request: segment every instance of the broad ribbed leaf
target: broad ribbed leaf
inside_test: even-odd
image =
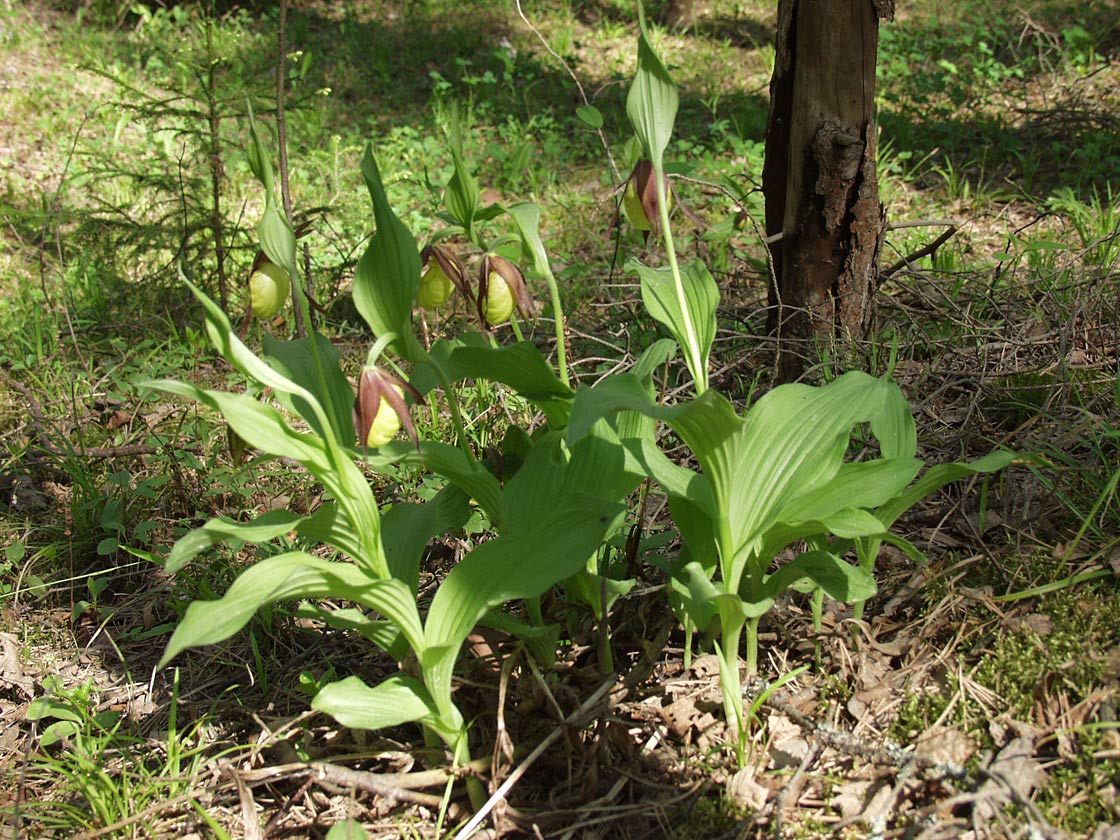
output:
[[[873,596],[877,590],[874,580],[868,572],[827,551],[812,551],[801,554],[766,579],[762,591],[764,597],[772,598],[789,588],[799,579],[810,578],[831,598],[846,603],[865,600]]]
[[[921,469],[923,463],[919,459],[902,457],[894,459],[877,459],[872,461],[844,464],[828,482],[814,487],[808,487],[782,507],[778,517],[781,522],[792,523],[826,518],[838,511],[851,508],[874,508],[890,500],[903,490]]]
[[[1015,452],[1000,449],[972,462],[943,464],[932,467],[913,484],[876,509],[876,515],[887,529],[904,513],[924,498],[948,484],[969,476],[997,471],[1009,465],[1017,457]],[[871,537],[856,541],[861,565],[865,570],[871,570],[877,557],[884,538]]]
[[[782,519],[784,507],[809,489],[822,486],[840,472],[852,427],[872,419],[894,392],[884,386],[890,383],[853,371],[820,388],[797,384],[779,386],[761,398],[747,415],[740,431],[730,436],[711,429],[713,425],[729,426],[726,401],[697,399],[689,407],[696,406],[673,424],[695,453],[712,485],[719,509],[727,521],[734,558],[720,557],[725,583],[736,591],[745,565],[759,549],[763,532]]]
[[[409,654],[409,646],[394,624],[385,619],[374,619],[358,608],[327,608],[308,602],[302,602],[296,610],[297,617],[319,621],[334,629],[354,632],[376,645],[396,661],[402,661]]]
[[[706,383],[708,362],[716,330],[716,311],[719,301],[718,286],[702,262],[694,260],[681,267],[680,276],[687,309],[688,323],[681,305],[673,275],[669,267],[650,268],[634,260],[626,264],[626,271],[639,274],[642,299],[649,314],[669,330],[683,350],[686,363],[694,380],[699,383]],[[690,334],[688,324],[693,328]]]
[[[377,610],[394,622],[417,651],[422,650],[423,636],[413,594],[403,582],[391,579],[371,580],[355,565],[328,561],[303,552],[290,552],[265,559],[244,571],[234,582],[223,597],[214,601],[196,601],[189,606],[183,619],[171,637],[159,667],[163,667],[184,649],[220,642],[239,631],[260,607],[280,600],[338,598],[349,600]]]
[[[296,243],[293,230],[278,206],[275,196],[269,193],[257,231],[261,249],[271,262],[285,269],[294,283],[299,275],[296,259]],[[296,288],[298,293],[298,282]]]
[[[671,138],[678,106],[678,91],[668,72],[650,42],[645,28],[644,15],[639,5],[640,19],[637,70],[627,98],[627,115],[643,148],[646,157],[651,161],[658,172],[662,172],[664,152]]]
[[[524,250],[532,259],[534,270],[542,276],[549,274],[551,270],[545,248],[539,232],[540,218],[540,211],[538,206],[531,202],[520,202],[506,208],[506,212],[513,220],[519,232]]]
[[[497,609],[489,610],[479,621],[479,625],[498,630],[511,636],[525,643],[534,657],[545,669],[550,669],[555,665],[556,653],[561,628],[556,624],[537,626],[531,625]]]
[[[463,451],[457,447],[430,441],[422,441],[419,451],[407,443],[391,444],[382,448],[382,453],[393,461],[410,465],[421,465],[434,472],[445,477],[450,482],[461,489],[485,511],[492,524],[500,530],[506,518],[502,497],[502,487],[496,477],[477,460],[468,459]]]
[[[356,439],[353,421],[354,390],[339,366],[340,353],[332,342],[318,333],[312,334],[317,346],[322,373],[322,379],[307,338],[281,342],[266,333],[262,337],[263,356],[276,370],[314,394],[318,403],[325,411],[335,439],[347,445]],[[277,392],[277,399],[287,408],[301,417],[319,434],[325,436],[317,411],[302,396]]]
[[[212,519],[204,525],[189,532],[179,539],[171,549],[164,568],[167,573],[174,574],[180,570],[197,555],[224,541],[235,540],[256,544],[266,542],[295,530],[304,517],[291,511],[275,510],[266,513],[247,523],[236,522],[225,517]]]
[[[435,537],[462,526],[470,518],[469,497],[456,486],[450,485],[439,491],[433,499],[424,503],[396,503],[381,519],[383,544],[390,571],[393,577],[406,583],[415,595],[418,589],[420,561],[427,545]]]
[[[637,582],[636,579],[618,579],[603,576],[585,569],[578,572],[564,582],[564,589],[568,600],[577,603],[582,603],[590,608],[595,619],[600,621],[603,617],[602,595],[606,592],[606,607],[608,611],[617,599],[627,594]]]
[[[553,368],[534,345],[528,342],[519,342],[503,348],[462,346],[455,349],[449,357],[448,372],[453,382],[466,378],[485,379],[505,384],[538,406],[547,415],[551,427],[562,427],[566,422],[570,403],[575,393],[558,378]]]
[[[312,708],[327,714],[343,725],[354,729],[375,730],[438,718],[438,712],[427,690],[419,679],[396,673],[376,686],[370,687],[355,675],[326,685],[318,692],[312,702]]]
[[[380,540],[380,527],[376,506],[369,483],[351,460],[328,451],[322,439],[314,435],[298,433],[287,424],[275,409],[246,395],[236,395],[218,391],[206,391],[184,382],[162,380],[140,384],[147,387],[192,398],[220,411],[233,430],[250,446],[274,455],[295,460],[313,474],[334,494],[350,525],[349,532],[354,535],[354,543],[361,546],[360,553],[350,555],[378,578],[389,576]]]
[[[888,528],[905,512],[922,499],[952,482],[974,475],[994,472],[1009,466],[1018,454],[1008,450],[998,450],[974,461],[942,464],[931,467],[917,482],[880,507],[876,513]]]
[[[627,455],[612,428],[604,420],[594,427],[593,432],[564,451],[560,433],[552,433],[539,437],[525,455],[523,464],[514,476],[506,482],[503,492],[503,503],[507,518],[505,532],[532,535],[540,521],[549,517],[571,497],[588,496],[606,500],[623,500],[638,486],[644,474],[635,470],[627,470]]]
[[[350,559],[359,560],[363,549],[355,530],[347,520],[345,510],[336,501],[322,502],[312,515],[303,519],[297,527],[297,531],[302,537],[335,548]]]
[[[260,383],[279,393],[300,397],[314,410],[322,410],[313,394],[272,367],[258,357],[242,342],[233,329],[226,315],[217,304],[186,278],[180,271],[180,277],[203,307],[205,315],[207,331],[211,341],[221,356],[238,370]],[[326,420],[324,413],[320,418]]]
[[[890,392],[884,402],[883,410],[872,418],[870,422],[872,434],[879,443],[881,455],[884,459],[904,458],[915,458],[917,451],[916,428],[910,406],[898,385],[889,380],[883,380],[883,388]]]
[[[274,173],[272,167],[271,156],[257,126],[250,106],[250,142],[247,152],[247,160],[254,175],[264,187],[267,193],[274,190]]]
[[[316,436],[297,432],[288,425],[276,409],[247,395],[205,390],[185,382],[173,380],[140,381],[139,386],[189,398],[209,406],[220,412],[234,431],[252,448],[259,449],[271,455],[290,458],[298,462],[317,476],[329,472],[330,463],[322,440]]]
[[[453,165],[453,174],[448,183],[445,196],[445,202],[449,213],[454,222],[459,225],[470,235],[476,216],[479,200],[479,190],[476,180],[463,159],[461,151],[452,141],[451,150]]]
[[[389,205],[376,161],[368,147],[362,162],[362,172],[372,200],[377,228],[357,266],[353,286],[354,304],[377,338],[393,332],[397,336],[392,345],[400,355],[414,361],[420,356],[411,329],[411,311],[419,289],[421,262],[414,238]]]
[[[449,702],[452,670],[460,646],[475,625],[489,609],[516,599],[535,597],[581,569],[625,509],[621,505],[596,499],[573,499],[541,521],[531,533],[503,536],[480,545],[455,567],[441,585],[432,602],[425,627],[425,651],[420,657],[427,684],[440,707]]]

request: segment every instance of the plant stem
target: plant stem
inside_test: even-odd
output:
[[[551,270],[546,264],[544,274],[549,289],[553,311],[557,352],[557,364],[559,377],[564,385],[570,387],[570,382],[566,356],[566,340],[565,319],[563,311],[557,282]]]
[[[757,671],[758,631],[761,617],[759,616],[748,619],[746,624],[747,634],[746,642],[747,644],[747,673],[754,675]]]
[[[708,388],[708,374],[702,358],[696,331],[689,308],[679,267],[669,222],[668,199],[663,168],[655,167],[654,174],[662,236],[676,293],[678,305],[681,311],[687,347],[684,348],[694,380],[696,395],[700,397]]]
[[[442,386],[456,432],[457,442],[469,460],[473,462],[477,460],[473,451],[470,446],[465,427],[453,386],[447,373],[443,366],[428,354],[426,359],[436,372]]]
[[[720,669],[720,683],[727,725],[734,730],[736,755],[739,766],[743,766],[746,755],[746,743],[745,722],[743,718],[741,680],[740,681],[738,650],[743,623],[739,618],[721,618],[721,635],[722,647],[716,646]]]

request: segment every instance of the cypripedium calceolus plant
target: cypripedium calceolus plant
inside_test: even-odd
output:
[[[854,370],[821,387],[796,384],[778,386],[742,415],[724,395],[709,389],[707,366],[715,331],[719,289],[701,261],[679,264],[669,221],[669,193],[663,157],[672,134],[678,101],[675,85],[646,35],[644,14],[639,3],[638,69],[627,99],[627,113],[644,153],[632,183],[643,214],[665,245],[666,266],[653,268],[632,260],[626,267],[638,275],[645,307],[675,338],[694,381],[695,398],[679,405],[661,405],[643,380],[626,374],[610,376],[576,396],[566,436],[570,446],[604,419],[634,414],[668,424],[695,456],[700,472],[673,463],[656,447],[654,434],[643,435],[637,457],[666,496],[684,546],[670,568],[670,603],[685,626],[688,646],[695,628],[714,633],[726,719],[737,736],[735,747],[740,764],[746,761],[747,737],[740,683],[740,647],[746,630],[746,667],[757,671],[758,626],[779,595],[789,589],[820,592],[838,601],[860,605],[876,592],[872,566],[883,541],[917,554],[912,545],[888,531],[902,512],[949,481],[1002,468],[1013,460],[1013,452],[996,452],[973,463],[938,465],[922,473],[910,407],[895,383]],[[855,462],[847,460],[856,434],[866,427],[877,442],[877,456]],[[776,569],[773,561],[783,549],[804,545],[808,549]]]
[[[217,643],[238,632],[261,606],[286,598],[304,601],[301,613],[359,634],[400,662],[403,670],[371,686],[355,675],[322,686],[311,704],[350,728],[377,729],[413,722],[447,747],[452,763],[465,764],[471,756],[467,721],[454,701],[452,676],[465,639],[479,624],[502,630],[547,667],[554,658],[557,633],[531,608],[529,621],[504,609],[513,602],[535,602],[550,588],[584,571],[608,537],[622,527],[625,500],[643,479],[627,460],[623,443],[633,432],[606,421],[572,447],[562,435],[574,398],[560,346],[555,367],[531,342],[499,347],[493,337],[474,332],[436,341],[428,352],[418,340],[412,321],[422,292],[423,263],[414,239],[389,206],[376,160],[368,150],[361,167],[373,203],[375,230],[354,274],[354,302],[375,338],[355,391],[340,368],[340,352],[321,334],[284,342],[266,335],[258,355],[234,333],[222,309],[184,278],[202,305],[210,339],[229,364],[261,387],[245,394],[208,390],[180,381],[149,382],[148,387],[190,398],[221,413],[230,427],[252,450],[297,462],[324,486],[328,500],[312,513],[275,509],[248,523],[218,517],[186,535],[172,549],[164,567],[173,574],[201,553],[228,539],[261,544],[297,534],[321,544],[320,551],[273,550],[242,573],[219,600],[193,602],[166,646],[165,663],[188,648]],[[465,380],[509,388],[536,407],[548,423],[534,435],[506,435],[518,470],[498,478],[476,454],[461,419],[456,387]],[[539,234],[540,210],[526,202],[496,211],[479,209],[468,172],[460,168],[448,186],[448,211],[509,222],[526,258],[551,287],[557,325],[563,324],[557,288]],[[258,230],[262,251],[298,284],[293,231],[277,208],[272,161],[252,120],[249,162],[266,191],[266,209]],[[475,508],[482,511],[494,532],[459,561],[429,601],[418,599],[421,559],[430,540],[461,530]],[[395,471],[400,463],[443,476],[444,488],[427,502],[396,502],[384,515],[360,461],[366,470]],[[415,388],[414,400],[442,392],[454,430],[455,443],[418,439],[403,397]],[[503,283],[515,304],[528,305],[522,279],[508,260],[490,255],[483,298]],[[428,252],[428,268],[435,264],[468,294],[465,276],[441,246]],[[480,802],[484,791],[477,779],[467,778],[471,798]],[[403,425],[413,441],[394,439]],[[307,307],[306,295],[296,294],[297,305]],[[387,370],[411,370],[406,379]],[[268,402],[255,396],[267,388]]]
[[[469,726],[453,692],[453,674],[465,640],[478,624],[499,629],[547,666],[553,659],[558,631],[541,611],[541,596],[556,585],[580,594],[601,621],[627,582],[612,577],[611,546],[623,539],[627,499],[646,480],[666,495],[682,548],[667,562],[669,602],[691,638],[697,628],[716,640],[725,712],[742,762],[747,744],[739,668],[744,631],[747,668],[757,669],[758,624],[783,591],[814,588],[839,601],[861,604],[875,592],[873,565],[883,541],[917,552],[889,529],[907,508],[948,482],[1009,464],[1012,454],[1000,451],[976,462],[923,468],[908,403],[890,380],[849,371],[825,386],[782,385],[743,412],[708,384],[708,361],[715,334],[719,289],[702,261],[679,262],[669,221],[664,152],[671,138],[677,106],[677,90],[647,37],[639,6],[638,67],[626,109],[649,166],[655,204],[641,203],[666,252],[663,266],[629,262],[648,312],[670,335],[645,348],[634,368],[576,392],[569,385],[559,290],[540,233],[540,210],[530,202],[483,207],[454,125],[450,137],[454,172],[446,187],[443,237],[460,236],[484,254],[475,304],[486,327],[510,317],[515,306],[530,315],[521,271],[493,249],[519,244],[522,258],[549,287],[556,333],[554,362],[528,340],[500,346],[495,335],[472,332],[439,339],[425,350],[412,323],[424,289],[424,264],[414,238],[390,207],[374,154],[368,149],[360,167],[372,201],[375,230],[354,274],[354,303],[375,338],[355,395],[335,347],[321,334],[287,342],[265,337],[260,355],[240,341],[222,310],[194,286],[213,345],[237,371],[268,390],[270,400],[173,381],[149,382],[148,387],[187,397],[219,412],[252,450],[297,462],[324,487],[326,500],[315,511],[273,510],[248,523],[218,517],[184,536],[173,546],[164,567],[172,573],[221,542],[284,543],[241,573],[221,599],[192,603],[168,643],[162,665],[189,648],[223,641],[242,629],[260,607],[279,600],[300,599],[302,614],[360,635],[400,663],[401,670],[371,686],[354,674],[322,686],[311,705],[352,728],[377,729],[414,722],[460,766],[471,759]],[[462,421],[456,390],[463,381],[514,391],[545,419],[531,434],[513,426],[502,444],[508,468],[499,478],[477,454]],[[295,261],[295,239],[274,198],[272,161],[252,120],[249,163],[265,190],[266,206],[258,231],[262,251],[297,284],[296,305],[307,307]],[[421,559],[430,541],[461,530],[475,508],[482,511],[493,531],[464,555],[428,599],[418,599]],[[366,474],[402,465],[440,475],[442,488],[431,500],[380,506]],[[389,376],[388,369],[404,371],[417,396],[443,398],[454,441],[392,439],[407,417],[405,376]],[[653,374],[679,350],[693,383],[692,397],[669,405],[654,391]],[[698,470],[675,463],[658,447],[657,423],[667,424],[692,451]],[[456,261],[441,262],[434,249],[427,256],[451,281],[471,297]],[[290,549],[292,532],[321,546],[314,552]],[[775,567],[779,551],[808,546],[791,561]],[[484,793],[477,779],[467,779],[474,802]],[[876,440],[853,460],[856,440]],[[600,664],[609,670],[609,640],[601,647]],[[486,242],[496,224],[508,230]]]

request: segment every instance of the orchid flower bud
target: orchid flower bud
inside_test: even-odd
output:
[[[525,319],[532,317],[532,306],[522,272],[505,258],[495,254],[488,254],[483,257],[479,275],[479,290],[477,302],[477,311],[485,327],[502,323],[511,318],[515,305]]]
[[[656,183],[652,163],[648,160],[640,160],[635,166],[628,182],[623,201],[623,209],[630,224],[637,230],[642,231],[646,238],[651,230],[657,230],[660,226]],[[671,207],[672,193],[666,176],[664,179],[667,202]]]
[[[470,299],[469,288],[466,278],[466,273],[458,257],[448,249],[439,245],[429,245],[423,249],[421,256],[424,266],[417,300],[420,306],[427,310],[435,310],[448,300],[453,289],[457,288]]]
[[[270,261],[262,255],[250,276],[249,283],[250,311],[256,317],[263,319],[271,319],[279,313],[287,301],[291,288],[291,280],[286,270]]]
[[[403,426],[415,445],[419,447],[418,436],[404,397],[405,389],[418,401],[423,397],[410,385],[388,372],[376,367],[365,367],[360,375],[358,382],[358,392],[354,407],[354,423],[362,448],[377,448],[391,441]]]

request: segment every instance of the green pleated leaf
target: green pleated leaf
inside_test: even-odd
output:
[[[425,651],[420,657],[426,682],[440,707],[450,700],[451,674],[459,648],[473,627],[490,609],[514,600],[534,597],[580,570],[625,510],[620,504],[596,499],[572,499],[540,521],[531,533],[502,536],[478,546],[454,568],[441,585],[432,602],[425,627]]]
[[[293,459],[315,474],[326,473],[330,470],[330,462],[321,438],[297,432],[288,425],[276,409],[247,395],[205,390],[185,382],[170,380],[156,380],[137,383],[142,387],[186,397],[210,406],[220,412],[234,431],[252,448],[259,449],[269,454]]]
[[[420,563],[424,551],[432,539],[449,531],[461,527],[470,516],[469,498],[460,488],[450,485],[441,490],[430,501],[423,503],[396,503],[381,519],[383,544],[392,577],[405,582],[415,595],[418,589]]]
[[[1017,453],[1007,450],[997,450],[973,462],[961,462],[944,464],[933,466],[911,486],[883,505],[877,511],[878,516],[889,528],[904,513],[920,501],[948,484],[970,476],[998,471],[1008,466],[1018,457]]]
[[[305,517],[287,510],[275,510],[261,515],[251,522],[239,523],[224,517],[213,519],[204,525],[189,532],[179,539],[171,549],[164,568],[167,573],[174,574],[180,570],[197,555],[222,542],[233,540],[257,544],[269,541],[295,530]]]
[[[269,260],[285,269],[294,281],[299,275],[296,259],[296,242],[293,230],[281,210],[274,195],[270,193],[266,199],[266,204],[257,231],[261,249]]]
[[[558,378],[553,368],[534,345],[528,342],[520,342],[503,348],[460,346],[450,354],[448,368],[452,382],[467,378],[484,379],[503,383],[534,403],[545,413],[552,428],[562,427],[565,423],[574,392]]]
[[[265,333],[262,337],[263,357],[279,372],[310,391],[328,418],[335,439],[346,444],[356,439],[353,421],[354,391],[339,366],[340,354],[331,341],[315,332],[312,337],[316,343],[323,376],[321,378],[311,350],[309,338],[281,341]],[[327,433],[322,427],[318,412],[301,395],[278,392],[277,399],[289,410],[303,418],[318,433],[326,437]]]
[[[338,608],[328,609],[309,602],[302,602],[296,610],[297,617],[322,622],[333,629],[353,632],[376,645],[396,661],[403,661],[407,656],[410,649],[397,627],[386,619],[374,619],[358,608]]]
[[[854,463],[845,463],[829,481],[815,487],[806,487],[803,492],[784,505],[781,512],[781,521],[789,523],[824,519],[841,510],[852,508],[874,508],[890,500],[903,490],[919,472],[923,464],[917,458],[893,458]]]
[[[520,235],[524,252],[532,258],[534,270],[542,276],[549,274],[551,270],[545,248],[539,232],[540,218],[540,211],[538,206],[531,202],[521,202],[506,208],[507,214],[513,219]]]
[[[401,674],[395,674],[374,687],[367,686],[360,678],[353,676],[326,685],[318,692],[312,702],[312,708],[327,714],[343,725],[354,729],[377,730],[438,717],[438,713],[429,693],[420,680]]]
[[[453,173],[445,192],[445,202],[452,222],[462,227],[468,238],[472,238],[474,222],[477,216],[480,195],[477,183],[463,157],[461,129],[457,108],[453,106],[448,110],[448,143],[453,163]]]
[[[511,636],[525,643],[536,660],[547,669],[554,667],[561,628],[556,624],[541,626],[531,625],[499,610],[491,610],[479,621],[479,625],[498,630]]]
[[[360,558],[363,548],[355,530],[346,518],[345,510],[337,502],[326,501],[321,503],[312,515],[301,520],[297,527],[297,532],[307,539],[333,547],[346,556],[356,560]]]
[[[274,188],[274,175],[271,158],[268,148],[256,124],[251,106],[250,107],[250,142],[247,152],[247,158],[252,172],[257,179],[264,187],[267,193],[272,192]]]
[[[668,329],[683,350],[686,363],[694,380],[698,383],[706,383],[708,362],[716,331],[716,311],[719,301],[718,287],[708,270],[698,259],[681,266],[680,274],[688,320],[681,304],[670,268],[651,268],[631,260],[626,266],[626,271],[638,273],[643,301],[649,314]]]
[[[774,597],[789,588],[801,578],[810,578],[831,598],[846,603],[865,600],[873,596],[877,590],[873,577],[866,571],[827,551],[811,551],[800,555],[767,578],[762,589],[764,597]]]
[[[664,152],[671,138],[678,106],[678,91],[667,70],[649,40],[646,30],[643,11],[639,3],[640,27],[638,43],[638,64],[636,73],[627,98],[627,115],[642,146],[646,157],[651,161],[658,172],[662,171]]]
[[[362,173],[372,200],[377,228],[355,271],[353,298],[356,307],[377,338],[393,333],[397,336],[392,345],[401,356],[414,361],[421,356],[411,331],[411,311],[419,289],[421,262],[414,238],[390,207],[376,161],[368,146],[362,162]]]
[[[329,561],[301,552],[290,552],[264,559],[245,571],[237,578],[223,597],[214,601],[197,601],[191,604],[169,641],[159,667],[163,666],[185,649],[220,642],[242,629],[260,607],[280,600],[338,598],[348,600],[376,609],[396,624],[416,650],[423,651],[423,636],[413,594],[403,582],[391,579],[372,580],[354,565]]]
[[[608,611],[617,599],[627,594],[637,582],[635,579],[619,579],[607,577],[582,569],[564,582],[565,594],[570,601],[583,604],[590,608],[596,620],[601,620],[603,616],[602,594],[606,592],[606,607]]]
[[[321,421],[325,421],[326,416],[314,395],[305,388],[278,371],[254,354],[239,338],[222,309],[183,275],[180,268],[180,277],[203,307],[208,335],[219,354],[238,370],[260,383],[279,393],[294,397],[300,397],[311,410],[319,414]]]
[[[500,530],[506,519],[501,485],[495,476],[476,460],[468,459],[460,448],[431,441],[422,441],[419,451],[407,443],[391,444],[381,448],[383,452],[398,462],[410,465],[420,465],[446,478],[450,482],[461,489],[483,509],[494,526]]]

